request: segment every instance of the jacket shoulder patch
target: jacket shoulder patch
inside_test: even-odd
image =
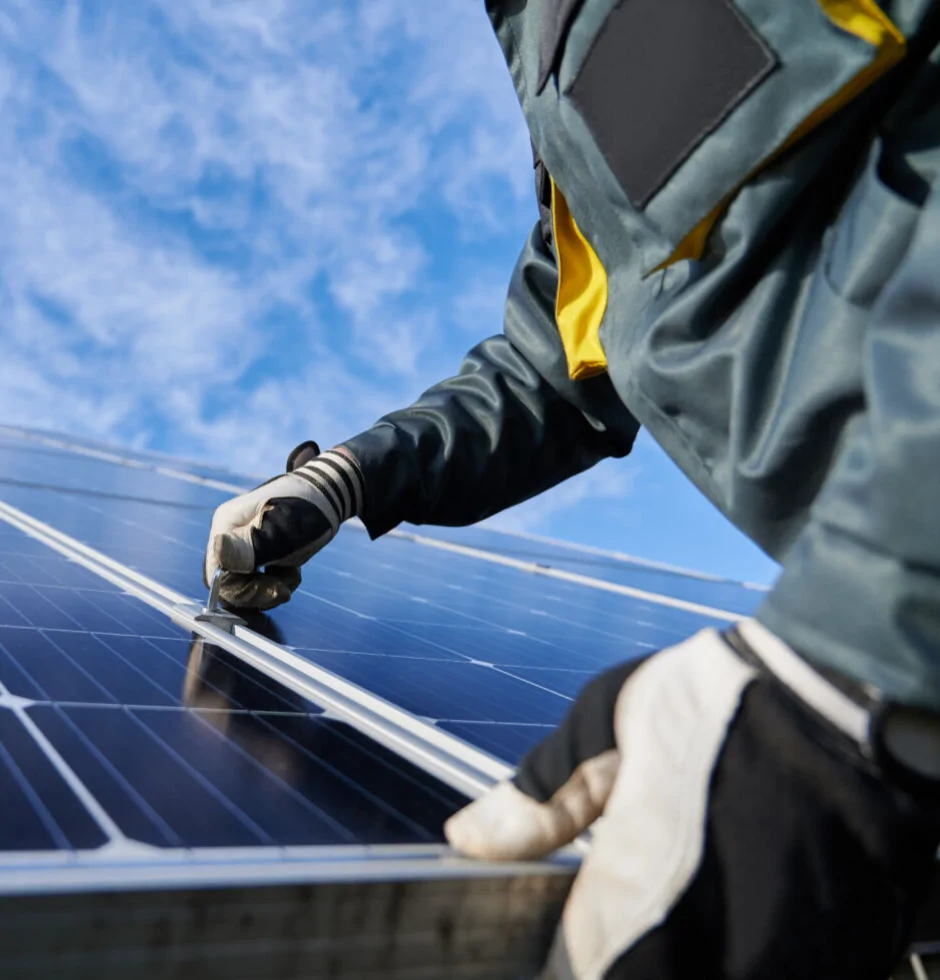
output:
[[[567,94],[583,115],[608,163],[635,207],[642,209],[699,144],[777,65],[776,55],[728,0],[628,0],[617,5],[603,24]]]

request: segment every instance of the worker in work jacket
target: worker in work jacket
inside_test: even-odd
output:
[[[575,881],[544,976],[583,978],[886,978],[902,953],[940,836],[940,327],[940,66],[937,3],[926,0],[556,0],[488,0],[486,5],[531,132],[540,215],[511,278],[503,332],[474,347],[456,375],[327,453],[300,446],[285,474],[217,509],[205,571],[225,570],[222,595],[233,606],[271,607],[290,598],[304,563],[355,513],[375,538],[400,523],[467,525],[538,494],[606,458],[627,455],[642,424],[717,508],[784,567],[778,582],[756,614],[723,634],[708,629],[671,648],[611,670],[588,685],[556,732],[527,755],[516,775],[451,818],[446,834],[460,852],[488,859],[535,858],[592,827],[592,846]]]

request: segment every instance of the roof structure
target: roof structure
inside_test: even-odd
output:
[[[443,844],[442,822],[461,805],[511,773],[522,754],[556,725],[581,686],[596,671],[754,611],[761,588],[558,542],[478,528],[400,530],[375,543],[353,525],[304,569],[304,584],[290,604],[229,632],[199,618],[204,600],[202,553],[214,507],[252,482],[213,467],[27,430],[1,428],[0,438],[0,976],[146,976],[306,977],[515,977],[535,975],[586,840],[545,863],[491,866],[458,858]]]

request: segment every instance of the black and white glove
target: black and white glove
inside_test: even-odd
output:
[[[321,454],[314,443],[304,443],[290,455],[286,473],[220,505],[214,513],[204,564],[205,583],[207,588],[216,570],[221,567],[220,598],[229,606],[266,610],[287,602],[301,582],[300,567],[334,538],[343,522],[362,511],[363,483],[360,468],[351,454],[341,447]]]
[[[723,634],[707,629],[685,642],[601,675],[586,687],[557,731],[530,752],[512,781],[501,784],[451,818],[445,829],[452,846],[467,855],[490,860],[532,859],[547,854],[592,827],[592,843],[570,893],[543,978],[606,980],[885,980],[905,949],[914,911],[926,888],[940,837],[940,807],[935,790],[940,756],[937,719],[904,709],[890,726],[898,753],[890,776],[870,743],[873,713],[868,694],[825,677],[754,620]]]

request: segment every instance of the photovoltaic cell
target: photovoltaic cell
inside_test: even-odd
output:
[[[486,751],[499,758],[517,760],[521,759],[530,748],[549,735],[555,730],[555,725],[515,724],[480,722],[441,722],[438,727]]]

